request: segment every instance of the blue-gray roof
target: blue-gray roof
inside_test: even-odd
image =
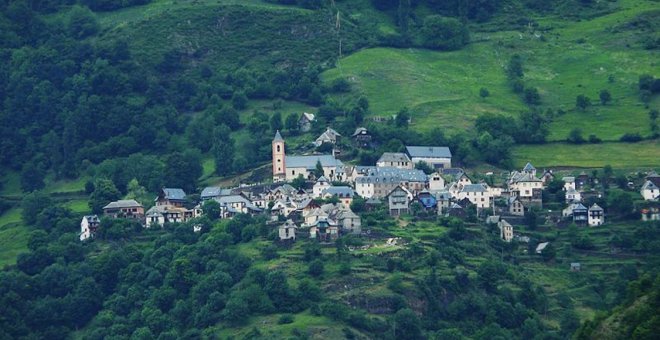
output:
[[[162,190],[165,195],[166,200],[167,199],[174,200],[185,200],[186,196],[185,192],[182,189],[178,188],[163,188]]]
[[[411,158],[413,157],[428,158],[451,158],[452,156],[450,151],[448,147],[438,146],[406,146],[406,150],[408,154]]]
[[[354,195],[354,191],[351,187],[345,186],[335,186],[324,189],[322,193],[323,195],[328,194],[335,196],[342,197],[353,197]]]
[[[285,166],[289,168],[303,168],[312,169],[316,167],[316,163],[320,161],[323,167],[332,167],[343,166],[343,163],[339,160],[335,159],[332,155],[313,155],[309,156],[285,156]]]
[[[486,187],[482,184],[468,184],[470,185],[465,185],[462,190],[462,192],[485,192],[487,191]]]
[[[283,139],[279,131],[280,130],[277,130],[273,140],[273,142],[276,142],[283,141]]]
[[[231,189],[223,189],[219,187],[207,187],[202,190],[200,197],[203,199],[210,198],[214,197],[231,195]]]
[[[528,162],[524,168],[523,170],[526,171],[536,170],[534,166],[530,163]]]

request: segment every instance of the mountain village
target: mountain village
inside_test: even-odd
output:
[[[177,222],[186,222],[204,215],[204,203],[213,200],[220,206],[220,218],[229,219],[238,214],[267,215],[270,224],[277,229],[279,241],[292,242],[299,238],[315,239],[321,242],[331,242],[345,234],[362,235],[371,231],[362,224],[360,212],[384,209],[391,216],[397,218],[408,215],[442,216],[474,221],[478,219],[497,226],[503,241],[529,242],[529,237],[516,232],[515,225],[524,224],[526,215],[531,213],[536,219],[536,211],[551,224],[563,226],[573,223],[577,226],[599,227],[606,223],[606,211],[595,202],[601,197],[600,191],[593,189],[599,180],[582,172],[576,176],[561,176],[549,169],[540,172],[530,163],[518,171],[511,171],[501,185],[488,184],[485,180],[473,180],[464,169],[452,167],[452,154],[447,146],[405,146],[405,152],[385,152],[373,166],[356,166],[344,164],[337,156],[340,152],[334,146],[331,154],[288,155],[284,139],[278,130],[272,141],[272,183],[237,186],[233,188],[207,187],[201,191],[198,202],[190,202],[186,193],[180,188],[163,188],[155,199],[152,207],[146,211],[143,205],[135,200],[121,200],[108,203],[103,209],[103,217],[137,219],[146,228]],[[639,212],[643,220],[660,220],[660,175],[649,172],[639,192],[649,205]],[[560,211],[544,210],[543,191],[555,178],[563,180],[564,208]],[[97,215],[86,215],[81,222],[80,241],[94,237],[102,219]],[[326,144],[337,145],[341,135],[330,127],[313,142],[316,147]],[[352,136],[352,143],[361,147],[368,146],[372,138],[366,128],[358,128]],[[299,122],[303,131],[309,127],[315,116],[304,112]],[[537,245],[536,252],[541,253],[548,243],[544,242]],[[495,176],[490,172],[478,177],[487,178]],[[354,211],[354,202],[360,202],[358,211]]]

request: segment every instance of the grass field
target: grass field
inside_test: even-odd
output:
[[[0,269],[7,265],[15,264],[17,255],[27,249],[29,230],[25,227],[21,225],[21,209],[11,209],[1,216],[0,217]]]
[[[373,48],[363,50],[343,58],[335,68],[325,72],[322,77],[327,83],[339,77],[349,80],[357,91],[369,99],[372,115],[389,116],[406,106],[413,111],[412,127],[425,130],[440,126],[451,132],[470,129],[475,118],[485,112],[514,115],[527,108],[506,83],[505,68],[511,55],[520,54],[524,61],[525,85],[539,88],[542,103],[540,109],[564,110],[565,114],[556,116],[550,124],[549,141],[564,141],[573,128],[581,128],[585,138],[592,134],[606,141],[617,141],[624,133],[639,133],[646,137],[650,134],[648,113],[651,108],[660,108],[660,98],[656,95],[647,107],[639,99],[637,83],[640,74],[660,75],[660,53],[656,50],[646,50],[641,47],[636,31],[627,28],[619,29],[641,14],[657,13],[657,2],[622,0],[617,3],[618,9],[610,14],[587,20],[569,21],[553,17],[538,18],[539,28],[520,31],[473,32],[473,43],[461,51],[444,52],[416,49]],[[635,145],[607,143],[599,146],[522,146],[516,149],[516,162],[523,165],[528,158],[549,165],[598,166],[604,164],[633,167],[658,165],[657,143]],[[575,109],[575,99],[580,93],[590,97],[593,105],[584,112]],[[599,104],[599,91],[607,89],[612,95],[612,101],[606,105]],[[488,88],[490,96],[484,99],[479,97],[480,87]]]
[[[523,167],[528,161],[538,167],[602,167],[608,164],[615,168],[646,167],[660,168],[660,140],[635,143],[609,143],[576,145],[561,143],[556,143],[540,145],[525,145],[514,147],[513,154],[516,167]]]

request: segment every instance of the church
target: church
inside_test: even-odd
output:
[[[328,178],[332,181],[343,181],[345,178],[344,164],[333,156],[329,155],[287,156],[285,150],[285,142],[278,130],[272,142],[272,169],[274,182],[291,181],[302,175],[306,179],[311,180],[315,180],[314,171],[318,162],[320,162],[324,172],[324,176]]]

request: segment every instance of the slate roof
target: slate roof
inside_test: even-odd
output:
[[[604,209],[595,203],[589,208],[589,211],[604,211]]]
[[[102,208],[104,209],[117,209],[124,208],[143,207],[140,203],[136,201],[131,199],[132,200],[120,200],[112,202],[111,202]]]
[[[404,169],[393,167],[374,167],[369,169],[366,177],[392,177],[401,181],[414,182],[428,182],[428,177],[423,171],[415,169]]]
[[[523,171],[529,171],[536,170],[536,169],[532,164],[528,162],[524,168],[523,167]]]
[[[100,222],[98,215],[86,215],[82,218],[85,219],[90,223],[96,223]]]
[[[409,162],[411,161],[409,157],[404,153],[400,153],[384,152],[377,162]]]
[[[182,189],[178,188],[163,188],[162,191],[165,195],[164,198],[171,200],[185,200],[186,196],[185,192]]]
[[[354,195],[354,191],[351,187],[345,186],[332,186],[334,187],[330,187],[323,190],[322,195],[330,194],[331,195],[346,198],[353,197]]]
[[[256,211],[261,211],[261,209],[255,206],[252,202],[241,195],[233,195],[229,196],[225,196],[216,198],[214,198],[221,206],[225,206],[229,207],[232,203],[236,203],[238,202],[245,203],[246,208]]]
[[[366,128],[362,127],[358,127],[352,135],[352,137],[354,137],[360,135],[364,135],[368,134],[368,130]]]
[[[521,172],[514,172],[510,180],[512,183],[525,182],[540,182],[543,181],[529,173]]]
[[[214,197],[231,195],[231,189],[223,189],[219,187],[205,187],[202,191],[200,195],[201,199],[210,198]]]
[[[382,201],[379,199],[375,197],[371,197],[365,201],[365,204],[375,205],[382,204]]]
[[[655,190],[659,189],[652,181],[648,180],[643,184],[643,185],[641,188],[642,191],[647,190]]]
[[[470,185],[465,185],[462,190],[462,192],[485,192],[487,191],[486,187],[482,184],[468,184]]]
[[[450,151],[448,147],[440,146],[406,146],[406,150],[408,154],[411,158],[413,157],[428,158],[451,158],[452,156]]]
[[[279,131],[280,130],[277,130],[272,142],[280,142],[284,141],[284,140],[281,135]]]
[[[320,161],[323,167],[332,167],[343,166],[343,163],[339,160],[335,159],[332,155],[311,155],[309,156],[285,156],[285,163],[287,168],[299,168],[314,169],[318,161]]]
[[[562,180],[563,181],[566,183],[571,183],[575,182],[575,177],[571,176],[566,176],[568,177],[563,177]]]
[[[315,116],[316,115],[305,112],[303,112],[301,116],[300,120],[305,119],[311,122],[315,120]]]

